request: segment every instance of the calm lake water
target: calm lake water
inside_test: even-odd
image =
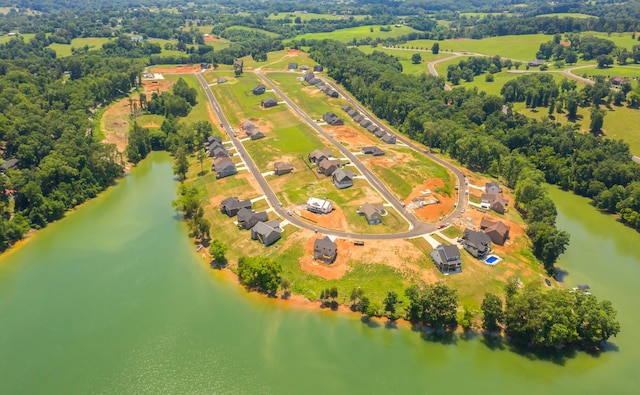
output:
[[[551,193],[559,208],[559,225],[572,233],[572,244],[560,263],[567,272],[566,284],[588,283],[598,297],[611,299],[618,309],[623,331],[613,342],[614,350],[596,357],[582,353],[568,360],[552,362],[529,358],[507,350],[492,350],[478,339],[458,339],[453,345],[424,341],[419,334],[407,329],[371,328],[352,316],[286,307],[247,293],[209,268],[195,252],[170,204],[177,192],[168,155],[156,152],[113,188],[65,219],[38,233],[22,247],[0,257],[0,394],[155,394],[256,393],[334,394],[339,393],[448,393],[589,394],[636,394],[640,387],[637,370],[640,360],[640,320],[633,292],[640,276],[640,235],[591,209],[586,200],[554,189]]]

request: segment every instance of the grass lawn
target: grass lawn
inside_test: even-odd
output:
[[[434,55],[430,52],[413,52],[409,50],[384,48],[382,47],[360,46],[357,49],[367,54],[377,51],[385,53],[394,56],[399,60],[403,67],[403,73],[408,74],[415,74],[428,73],[426,63],[449,56],[449,54],[441,53]],[[419,53],[422,58],[422,62],[418,64],[414,64],[411,58],[414,53]]]
[[[203,25],[201,26],[185,26],[181,29],[184,31],[190,31],[194,28],[198,31],[203,34],[211,34],[213,27],[213,25]]]
[[[103,44],[111,40],[110,38],[96,37],[89,37],[87,38],[76,38],[71,41],[71,44],[63,44],[53,43],[48,46],[55,51],[58,58],[63,57],[67,57],[72,55],[71,47],[78,49],[83,48],[86,44],[90,50],[97,50],[101,49]]]
[[[151,114],[147,114],[136,117],[136,119],[138,124],[143,127],[153,129],[159,129],[165,119],[165,117],[161,115]]]
[[[368,165],[372,170],[399,199],[403,200],[408,197],[416,186],[424,183],[426,179],[436,178],[441,179],[444,183],[444,189],[442,192],[448,195],[452,195],[454,188],[454,179],[445,168],[434,162],[428,158],[408,148],[395,148],[394,151],[404,156],[405,160],[398,160],[392,168],[370,163]],[[387,156],[393,155],[391,151],[387,148]]]
[[[459,17],[474,18],[484,18],[488,16],[496,16],[500,15],[513,16],[513,14],[498,12],[464,12],[459,14],[461,16]]]
[[[24,41],[26,42],[30,41],[34,36],[35,38],[35,34],[31,33],[26,33],[24,34],[20,34],[18,37],[5,35],[0,36],[0,44],[5,43],[9,41],[13,38],[23,37]]]
[[[300,51],[290,52],[285,50],[271,53],[270,52],[266,62],[257,63],[256,66],[271,70],[277,70],[281,71],[286,70],[289,63],[298,63],[299,67],[305,64],[311,68],[316,62],[311,59],[308,53]],[[298,72],[302,72],[298,67]]]
[[[488,93],[500,96],[500,92],[503,85],[509,81],[524,75],[520,73],[510,73],[503,69],[504,71],[494,74],[494,82],[486,82],[485,77],[486,73],[474,77],[474,81],[468,82],[461,80],[458,85],[449,85],[454,88],[465,87],[463,88],[472,89],[476,86],[479,91],[484,91]],[[446,79],[446,64],[451,64],[451,62],[445,62],[437,65],[437,71]],[[560,83],[564,78],[569,78],[560,73],[548,73],[554,77],[555,83]]]
[[[196,104],[185,118],[181,118],[181,121],[187,123],[193,123],[199,121],[211,122],[208,110],[208,100],[199,82],[193,74],[183,74],[179,75],[171,74],[165,74],[165,79],[177,81],[182,77],[190,87],[196,88],[197,92],[197,102]]]
[[[527,35],[511,35],[495,37],[491,37],[477,40],[471,39],[452,39],[440,41],[440,52],[448,51],[478,53],[490,56],[499,55],[502,57],[516,59],[524,61],[535,59],[535,55],[539,48],[540,44],[553,39],[553,35],[535,34]],[[415,48],[430,49],[437,40],[413,40],[397,46],[401,48]]]
[[[440,231],[444,234],[444,235],[450,238],[456,239],[462,235],[462,231],[461,231],[457,228],[453,226],[450,226]]]
[[[225,30],[226,32],[234,30],[238,30],[255,32],[263,34],[269,37],[276,37],[279,35],[276,33],[272,32],[262,29],[243,26],[233,26],[226,29]]]
[[[313,119],[319,119],[327,112],[336,110],[335,106],[330,105],[330,101],[344,103],[338,99],[329,98],[315,87],[310,85],[303,81],[298,80],[302,75],[298,73],[282,72],[273,72],[266,75],[269,79],[276,83],[281,90]]]
[[[303,39],[310,40],[315,40],[332,39],[347,43],[352,41],[354,39],[363,39],[369,37],[373,39],[378,38],[393,38],[409,34],[410,33],[418,31],[408,26],[395,27],[391,25],[392,30],[388,32],[380,31],[381,25],[375,25],[373,26],[362,26],[351,28],[339,29],[332,32],[314,33],[308,33],[296,36],[292,40],[299,40]],[[286,45],[291,40],[287,40],[284,45]]]
[[[640,78],[640,65],[633,65],[623,66],[617,65],[612,67],[604,68],[592,67],[575,70],[574,74],[581,76],[586,74],[590,79],[592,76],[621,77],[626,77],[632,79],[636,79]]]

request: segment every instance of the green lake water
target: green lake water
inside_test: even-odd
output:
[[[275,394],[432,393],[603,394],[634,394],[639,392],[640,343],[636,339],[640,326],[634,290],[640,276],[640,235],[591,209],[586,200],[555,190],[550,191],[559,208],[559,225],[572,233],[572,244],[560,263],[567,272],[566,284],[588,283],[599,297],[611,299],[618,310],[623,332],[612,343],[612,350],[597,357],[579,353],[575,358],[554,362],[529,358],[507,350],[491,350],[479,339],[459,339],[452,344],[431,343],[412,330],[367,326],[354,316],[284,306],[245,292],[219,272],[210,270],[197,254],[170,204],[177,192],[168,155],[156,152],[116,186],[65,219],[37,233],[30,241],[0,258],[0,394],[211,394],[254,393]]]

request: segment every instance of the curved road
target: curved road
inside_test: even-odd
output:
[[[322,78],[325,83],[329,85],[355,108],[377,126],[382,129],[395,135],[397,140],[419,153],[438,163],[453,172],[458,179],[458,191],[465,191],[465,176],[459,169],[442,159],[425,150],[403,136],[391,132],[388,127],[379,122],[367,109],[349,95],[334,82],[325,78]],[[466,198],[464,193],[458,193],[458,199],[457,206],[454,211],[443,219],[443,221],[448,221],[461,214],[466,205]]]
[[[194,73],[201,84],[211,103],[213,108],[229,138],[245,164],[262,189],[268,202],[277,214],[286,219],[296,226],[313,231],[320,231],[324,234],[344,238],[355,238],[365,240],[377,240],[407,238],[420,236],[436,229],[436,224],[428,224],[418,221],[414,216],[407,213],[406,210],[399,211],[414,227],[408,231],[391,234],[362,234],[338,231],[313,225],[304,221],[294,216],[287,214],[287,210],[282,207],[277,197],[250,156],[233,131],[223,112],[205,79],[198,73]],[[395,197],[391,194],[390,204],[399,203]],[[332,138],[328,139],[339,147],[342,146]],[[359,161],[354,161],[353,163],[358,167]],[[384,187],[380,192],[385,191],[390,194]],[[369,171],[360,164],[367,172]],[[372,179],[368,180],[373,184]]]

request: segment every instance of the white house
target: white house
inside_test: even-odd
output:
[[[327,200],[311,197],[307,202],[307,210],[316,213],[325,214],[329,213],[333,210],[332,203]]]

